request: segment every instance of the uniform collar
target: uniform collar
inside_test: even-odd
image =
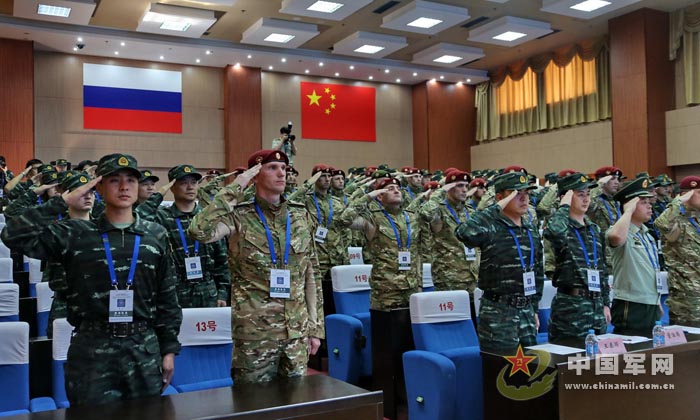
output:
[[[137,213],[132,211],[134,222],[129,226],[123,230],[127,232],[133,233],[139,235],[144,235],[146,232],[145,228],[144,223],[138,215]],[[114,230],[121,230],[110,223],[107,219],[104,213],[96,220],[98,230],[100,234],[108,232]]]
[[[175,217],[191,216],[197,214],[201,210],[198,204],[196,204],[192,212],[187,213],[183,212],[176,206],[174,202],[173,203],[168,209],[169,212]]]

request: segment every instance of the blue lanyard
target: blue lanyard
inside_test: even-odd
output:
[[[689,222],[693,225],[698,233],[699,235],[700,233],[700,227],[696,221],[691,217],[688,217]]]
[[[658,217],[659,216],[656,211],[652,209],[652,214],[650,222],[653,228],[657,238],[661,239],[661,236],[659,231],[656,227],[654,223],[655,221]]]
[[[527,211],[529,218],[529,223],[532,224],[533,220],[532,214],[531,213],[529,209]]]
[[[63,218],[62,214],[58,214],[58,219],[60,222]]]
[[[266,234],[268,242],[268,246],[270,251],[272,264],[275,265],[277,264],[277,255],[275,249],[271,232],[268,225],[265,217],[256,201],[255,200],[254,205],[257,213],[265,229]],[[291,238],[291,220],[288,209],[287,211],[286,216],[286,224],[285,245],[284,258],[283,262],[285,266],[288,264],[290,248]]]
[[[189,251],[187,243],[185,234],[179,217],[174,219],[175,220],[179,233],[183,247],[186,259],[189,256]],[[199,241],[195,240],[194,245],[194,256],[197,256],[199,251]]]
[[[118,287],[116,274],[110,245],[107,233],[103,233],[102,236],[110,277],[111,284],[116,290]],[[134,280],[136,266],[138,261],[138,257],[141,238],[141,235],[135,235],[134,248],[130,268],[128,273],[126,287],[127,285],[127,291],[133,283],[133,278]]]
[[[597,242],[594,230],[592,226],[589,226],[590,232],[590,236],[592,240],[593,244],[593,266],[592,264],[593,269],[597,269],[598,260],[597,253]],[[592,267],[590,262],[588,252],[585,243],[582,238],[578,229],[574,228],[573,229],[576,235],[581,246],[587,267]]]
[[[38,196],[38,200],[37,201],[38,205],[39,205],[43,204],[43,200],[42,200],[41,196]]]
[[[649,259],[654,269],[657,271],[660,269],[659,266],[658,256],[657,252],[656,247],[653,240],[651,242],[654,258],[650,252],[647,242],[645,238],[646,235],[642,236],[638,231],[636,235],[640,240],[645,249]]]
[[[344,193],[343,196],[343,200],[345,205],[347,205],[348,201],[347,197]]]
[[[97,203],[100,203],[102,201],[101,198],[100,194],[99,193],[95,191],[95,198]]]
[[[518,239],[513,230],[509,228],[508,230],[515,242],[523,271],[527,272],[528,270],[525,264],[525,261],[522,254],[522,250]],[[534,242],[531,233],[529,229],[527,229],[527,233],[529,238],[530,246],[530,271],[534,271],[535,249]]]
[[[332,221],[333,213],[333,205],[332,196],[329,192],[328,194],[329,208],[329,212],[326,227],[330,227]],[[314,190],[313,197],[316,209],[317,215],[318,224],[321,225],[323,224],[321,212],[318,201],[317,196]]]
[[[667,206],[666,205],[664,202],[659,200],[658,203],[661,207],[662,208],[662,212],[665,211]]]
[[[477,205],[473,199],[470,199],[469,203],[475,210],[477,206]]]
[[[403,249],[402,246],[400,235],[395,223],[391,217],[386,210],[382,210],[385,216],[390,223],[394,231],[397,243],[399,250]],[[407,212],[403,211],[404,216],[407,227],[407,243],[405,249],[408,250],[411,244],[411,227]]]
[[[457,224],[460,224],[461,223],[456,212],[450,205],[446,199],[445,202],[447,208],[450,212],[451,213],[453,218]],[[466,208],[465,207],[465,211],[466,219],[469,220],[469,214]]]
[[[405,188],[405,189],[411,198],[412,199],[416,198],[415,197],[414,192],[413,194],[409,187]]]
[[[608,202],[602,197],[600,197],[600,198],[605,206],[607,211],[609,220],[611,224],[618,220],[620,217],[620,210],[618,205],[616,202],[615,208],[616,206],[617,218],[613,220],[613,216],[611,208]]]

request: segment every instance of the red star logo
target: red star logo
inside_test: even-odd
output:
[[[515,356],[504,356],[505,359],[512,364],[511,371],[509,377],[512,376],[519,371],[522,371],[529,376],[531,375],[528,365],[530,362],[537,358],[537,356],[528,356],[524,355],[521,345],[519,345]]]

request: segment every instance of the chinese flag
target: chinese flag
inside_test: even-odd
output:
[[[306,139],[318,139],[364,141],[371,142],[376,142],[375,105],[375,89],[370,87],[359,87],[335,84],[326,84],[306,82],[301,82],[301,99],[302,137]]]

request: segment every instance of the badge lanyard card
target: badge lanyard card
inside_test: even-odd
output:
[[[657,293],[664,294],[668,293],[668,273],[665,271],[661,271],[658,253],[654,239],[647,241],[646,235],[642,235],[641,232],[637,232],[637,236],[642,243],[644,247],[650,262],[655,270],[656,276],[656,283]],[[650,251],[648,243],[652,244]]]
[[[534,267],[535,267],[535,250],[534,241],[531,233],[529,229],[527,230],[530,246],[530,266],[526,266],[519,241],[516,235],[512,229],[508,229],[515,242],[521,265],[523,272],[522,279],[523,277],[523,288],[524,296],[530,296],[536,294],[536,287]]]
[[[319,243],[324,243],[328,234],[329,229],[332,221],[333,215],[333,203],[331,194],[328,194],[329,208],[329,212],[327,222],[324,227],[320,208],[316,194],[314,191],[313,197],[316,209],[317,215],[318,226],[314,236],[314,240]]]
[[[186,278],[188,280],[198,280],[203,278],[203,273],[201,259],[198,255],[200,244],[198,240],[194,242],[194,257],[189,257],[189,250],[184,231],[179,217],[175,219],[184,251],[185,257],[184,264],[185,262]]]
[[[110,290],[109,301],[109,312],[108,323],[126,323],[133,322],[133,309],[134,297],[132,288],[139,252],[141,238],[140,234],[135,236],[134,247],[131,263],[127,278],[125,290],[119,290],[115,268],[110,245],[107,233],[103,233],[102,236],[109,272],[112,289],[114,290]]]
[[[597,242],[594,230],[592,226],[589,226],[591,239],[593,244],[593,261],[591,262],[589,257],[587,248],[580,233],[577,229],[573,229],[581,246],[586,264],[587,282],[588,290],[594,292],[601,292],[601,285],[599,272],[597,269],[598,260],[597,249]]]
[[[290,270],[277,268],[278,260],[271,232],[265,217],[256,201],[254,205],[257,213],[263,225],[265,230],[273,268],[270,271],[270,297],[288,299],[291,297],[291,274]],[[287,209],[286,218],[285,247],[283,261],[284,268],[288,265],[291,242],[291,217]]]
[[[386,210],[382,210],[385,216],[394,230],[396,240],[399,252],[398,253],[398,267],[400,271],[410,270],[411,266],[411,255],[409,250],[411,245],[411,228],[408,214],[404,211],[403,213],[407,228],[407,236],[406,247],[403,249],[401,238],[397,227],[394,221]]]
[[[464,245],[464,249],[465,257],[466,261],[476,261],[476,248],[469,248]],[[458,225],[461,223],[456,212],[450,205],[446,199],[445,204],[447,208],[451,214],[453,218]],[[466,208],[465,209],[466,220],[469,220],[469,214]]]

